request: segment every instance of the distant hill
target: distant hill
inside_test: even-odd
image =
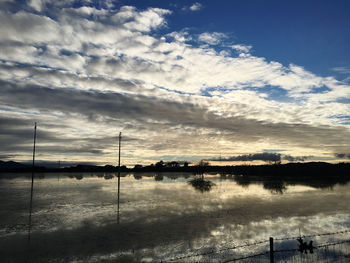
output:
[[[26,170],[30,168],[30,167],[31,166],[20,163],[12,161],[1,161],[0,159],[0,171],[5,171],[3,172],[10,171],[17,171]]]
[[[39,162],[39,166],[35,164],[35,172],[116,172],[118,171],[118,167],[113,166],[109,165],[102,166],[88,165],[84,165],[80,164],[72,166],[60,168],[53,168],[49,166],[43,165]],[[12,161],[1,161],[0,159],[0,173],[9,172],[31,172],[32,170],[32,165],[28,164],[24,164]],[[121,172],[125,172],[129,170],[125,166],[121,166]]]

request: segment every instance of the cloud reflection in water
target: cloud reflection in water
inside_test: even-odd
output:
[[[303,234],[308,234],[339,231],[339,229],[350,227],[350,209],[348,205],[350,198],[350,185],[334,185],[332,189],[318,189],[313,187],[287,184],[282,194],[273,194],[263,182],[245,183],[245,188],[234,180],[228,180],[212,175],[206,175],[207,179],[215,183],[215,187],[209,192],[202,193],[193,188],[188,182],[191,178],[168,176],[163,174],[163,181],[157,181],[149,174],[141,174],[136,180],[132,174],[122,178],[121,191],[121,211],[120,226],[116,221],[116,206],[117,188],[116,177],[108,180],[88,175],[79,180],[63,177],[58,182],[56,176],[52,177],[48,176],[36,181],[34,200],[32,256],[36,259],[61,259],[63,254],[68,258],[84,258],[92,261],[93,257],[104,258],[112,258],[124,253],[124,257],[140,260],[145,257],[155,259],[171,257],[177,254],[204,247],[223,247],[229,244],[238,244],[244,241],[267,240],[269,236],[280,237],[298,235],[300,229]],[[1,234],[0,251],[6,260],[22,261],[28,254],[25,235],[27,214],[28,180],[21,178],[10,180],[2,180],[1,189],[3,197],[0,201]]]

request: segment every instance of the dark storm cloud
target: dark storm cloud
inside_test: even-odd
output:
[[[307,159],[313,157],[311,156],[297,156],[286,155],[282,157],[284,158],[283,159],[291,162],[298,161],[305,161]]]
[[[10,152],[22,150],[28,150],[28,146],[32,144],[33,141],[34,119],[24,119],[4,117],[0,117],[0,137],[1,151],[5,151]],[[55,134],[44,129],[37,130],[38,137],[40,137],[42,141],[60,141]]]
[[[212,161],[256,161],[256,160],[269,162],[270,161],[275,162],[279,161],[284,160],[292,162],[297,161],[304,161],[308,158],[310,158],[310,156],[296,156],[296,157],[289,155],[284,155],[277,153],[270,153],[266,152],[264,153],[259,153],[243,155],[235,156],[224,158],[216,158],[209,160]]]
[[[8,155],[0,154],[0,160],[9,159],[13,158],[16,156],[14,155]]]
[[[3,0],[1,1],[0,2],[0,8],[3,10],[5,10],[13,12],[19,11],[24,8],[26,7],[26,5],[25,1],[17,1],[7,0]]]
[[[85,153],[94,154],[99,154],[103,153],[103,149],[110,145],[116,144],[118,138],[115,136],[106,136],[102,138],[94,138],[84,137],[74,138],[47,130],[47,128],[51,128],[57,126],[45,123],[40,123],[37,130],[37,137],[39,144],[37,141],[37,153],[39,154],[43,153],[68,154],[81,154]],[[20,152],[30,153],[32,149],[33,137],[33,131],[35,119],[20,119],[4,117],[0,117],[0,138],[1,152],[9,153]],[[7,159],[15,157],[17,155],[11,154],[1,154],[0,159]],[[135,139],[124,136],[123,141],[131,141]],[[65,128],[63,124],[58,124],[59,128]]]
[[[321,147],[325,145],[349,145],[349,134],[347,128],[324,126],[313,126],[302,124],[270,123],[242,117],[231,117],[219,116],[204,108],[189,102],[183,103],[139,95],[131,95],[108,92],[103,93],[70,89],[55,89],[32,85],[18,85],[8,82],[0,82],[2,93],[0,100],[3,105],[12,106],[24,109],[35,109],[43,112],[52,111],[58,111],[68,115],[77,114],[96,122],[102,121],[115,122],[137,122],[146,129],[155,125],[161,125],[169,127],[175,125],[179,125],[183,127],[190,126],[199,129],[203,128],[224,131],[227,139],[251,142],[264,139],[289,141],[297,145],[303,146],[307,145]],[[154,124],[154,121],[163,123]]]
[[[45,83],[45,81],[53,85],[61,85],[71,87],[72,84],[78,84],[89,87],[104,85],[106,88],[110,88],[116,87],[127,90],[129,92],[140,92],[140,88],[136,85],[141,84],[136,80],[128,80],[117,78],[104,78],[100,76],[94,76],[84,77],[65,71],[43,67],[35,67],[30,64],[21,63],[17,63],[14,65],[8,65],[0,64],[0,70],[6,72],[10,72],[14,75],[16,73],[18,74],[19,72],[25,76],[35,76],[35,78]],[[21,44],[15,43],[10,43],[12,47],[14,45],[19,45],[20,49],[21,48],[25,47]],[[1,43],[0,44],[0,48],[2,48]]]
[[[156,120],[168,120],[174,123],[194,125],[198,123],[200,126],[204,126],[204,119],[207,112],[191,104],[183,104],[155,98],[137,95],[132,96],[116,93],[105,93],[91,92],[69,89],[53,89],[32,85],[24,86],[20,86],[7,82],[0,82],[3,93],[0,100],[3,104],[13,106],[29,109],[60,111],[67,114],[76,113],[86,116],[91,119],[95,119],[99,116],[105,116],[113,119],[136,120],[142,121],[146,118],[150,118]],[[208,116],[214,121],[215,116]]]
[[[350,159],[350,153],[337,153],[336,152],[335,157],[342,159]]]
[[[37,152],[39,153],[58,153],[56,154],[80,153],[101,154],[106,147],[117,142],[117,136],[105,136],[102,138],[95,138],[83,137],[75,138],[60,134],[52,131],[48,131],[47,128],[55,127],[55,125],[44,123],[40,123],[37,130],[37,137],[39,144],[37,141]],[[33,131],[35,119],[21,119],[5,117],[0,117],[0,139],[1,151],[10,153],[17,152],[31,152],[33,140]],[[0,159],[7,159],[15,155],[2,154]],[[131,141],[135,139],[124,136],[123,141]],[[60,123],[59,128],[67,128]]]
[[[253,161],[257,160],[266,161],[280,161],[281,159],[281,154],[275,153],[255,153],[257,154],[253,154],[234,156],[225,158],[217,159],[211,159],[214,161]]]

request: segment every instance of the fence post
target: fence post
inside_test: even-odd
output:
[[[274,263],[274,252],[273,241],[273,237],[270,237],[269,242],[270,240],[270,263]]]

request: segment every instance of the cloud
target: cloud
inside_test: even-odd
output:
[[[297,157],[289,155],[284,155],[283,158],[283,160],[286,160],[291,162],[300,161],[302,162],[309,158],[313,157],[311,156],[297,156]]]
[[[124,25],[127,29],[144,32],[148,32],[154,29],[165,26],[166,22],[163,15],[171,14],[171,10],[167,10],[158,8],[150,8],[145,11],[137,12],[135,8],[123,8],[127,10],[120,10],[122,11],[115,15],[118,17],[123,17],[128,19],[130,18],[134,19],[131,22],[127,21]]]
[[[342,74],[350,74],[350,68],[344,67],[335,67],[331,69],[334,71]]]
[[[29,13],[24,11],[20,11],[14,14],[3,12],[5,11],[0,11],[0,19],[2,26],[0,30],[1,38],[1,42],[9,41],[14,42],[18,42],[27,44],[37,44],[54,41],[59,39],[61,35],[61,29],[58,23],[48,17]]]
[[[47,1],[41,0],[30,0],[28,3],[28,5],[34,9],[39,12],[42,10],[43,6]]]
[[[37,135],[38,143],[36,152],[48,154],[52,153],[57,155],[64,154],[94,154],[92,155],[102,154],[105,146],[117,139],[117,137],[109,138],[111,137],[105,137],[102,139],[91,137],[85,137],[75,138],[55,132],[54,130],[58,128],[70,128],[62,124],[58,125],[51,125],[46,122],[38,124]],[[29,119],[10,118],[0,117],[1,122],[0,129],[2,136],[0,136],[0,141],[3,146],[1,151],[16,153],[25,152],[29,152],[32,147],[33,133],[33,120]]]
[[[173,11],[159,8],[148,8],[141,10],[131,6],[123,6],[117,9],[104,5],[97,7],[83,3],[77,8],[70,1],[49,3],[42,2],[31,2],[32,6],[8,4],[1,3],[0,22],[6,26],[0,28],[0,75],[2,95],[0,99],[0,114],[4,117],[34,121],[39,120],[51,133],[52,145],[45,147],[53,157],[52,148],[58,136],[72,142],[76,149],[93,149],[100,159],[112,157],[112,147],[105,144],[95,147],[86,142],[89,138],[100,138],[107,134],[116,133],[115,129],[122,129],[134,139],[130,144],[130,160],[148,156],[169,155],[169,151],[194,159],[194,156],[215,156],[218,149],[227,156],[234,154],[231,149],[237,149],[236,154],[254,152],[260,149],[285,147],[291,156],[334,156],[334,153],[350,152],[347,140],[349,133],[346,122],[350,106],[345,100],[350,97],[349,85],[330,77],[321,77],[297,65],[286,65],[250,54],[251,46],[239,44],[228,44],[229,36],[219,32],[205,32],[195,35],[188,29],[173,32],[167,25]],[[21,135],[9,131],[2,141],[9,146],[1,154],[12,155],[10,148]],[[18,146],[16,154],[24,156],[26,147]],[[51,125],[59,120],[62,128]],[[79,136],[87,140],[78,141]]]
[[[216,45],[220,43],[222,39],[225,39],[226,37],[226,35],[222,33],[215,32],[209,33],[210,32],[206,32],[204,33],[203,33],[198,36],[198,39],[201,43],[202,42],[212,45]]]
[[[192,11],[198,11],[203,8],[202,4],[198,2],[195,3],[191,6],[188,8]]]
[[[252,47],[253,46],[238,44],[234,44],[236,45],[232,45],[231,47],[238,52],[243,53],[248,53]]]
[[[191,100],[189,99],[187,103],[173,101],[166,99],[152,97],[132,94],[132,95],[110,92],[85,91],[73,89],[54,89],[33,85],[15,85],[8,82],[2,82],[2,95],[1,102],[6,104],[15,106],[20,104],[22,108],[35,109],[44,111],[49,110],[70,113],[79,113],[93,119],[99,115],[129,119],[136,118],[140,121],[143,119],[151,118],[157,120],[171,121],[173,123],[193,125],[197,127],[214,127],[218,129],[237,130],[247,129],[247,132],[253,131],[250,126],[261,126],[260,129],[270,129],[274,126],[282,128],[283,125],[287,128],[294,125],[279,124],[270,124],[255,120],[237,116],[227,117],[221,116],[207,108],[203,108],[195,103],[195,99]],[[296,125],[301,129],[312,129],[312,127],[307,125]],[[16,93],[19,96],[11,96]],[[239,124],[237,128],[234,124]],[[41,101],[41,103],[36,102]]]
[[[198,11],[202,9],[203,7],[203,5],[201,3],[197,2],[196,2],[190,6],[185,6],[181,9],[184,11]]]
[[[180,42],[184,42],[192,40],[192,38],[187,31],[184,30],[180,32],[172,32],[168,34],[167,33],[167,37],[171,37],[172,38],[176,41]]]
[[[350,159],[350,153],[337,153],[336,152],[335,157],[342,159]]]

